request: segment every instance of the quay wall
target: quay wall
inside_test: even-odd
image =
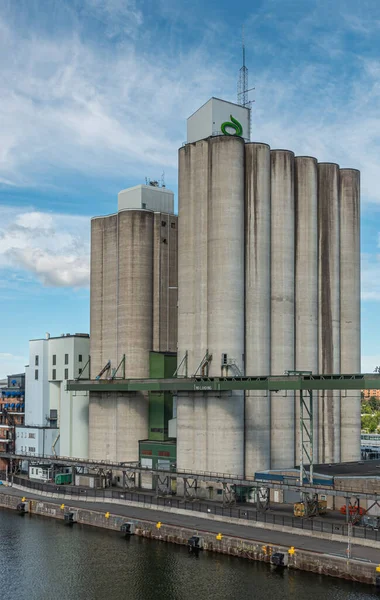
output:
[[[272,545],[268,542],[259,541],[226,535],[217,535],[208,531],[179,526],[170,525],[151,520],[133,518],[129,521],[134,523],[136,535],[168,543],[186,545],[189,538],[195,534],[203,538],[205,551],[220,553],[247,559],[269,562],[273,552],[282,552],[288,556],[288,568],[292,568],[369,584],[375,586],[377,573],[375,564],[317,552],[308,551],[298,548],[289,548],[288,546]],[[66,511],[74,512],[76,522],[83,525],[88,525],[115,531],[120,531],[121,525],[127,521],[128,517],[87,509],[72,507],[68,504],[53,503],[42,500],[26,500],[28,514],[23,518],[33,514],[63,520]],[[3,493],[0,496],[0,507],[15,510],[20,502],[20,497]]]

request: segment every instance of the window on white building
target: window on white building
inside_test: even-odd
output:
[[[69,363],[69,355],[67,354],[65,354],[65,365],[68,365]]]
[[[34,440],[35,436],[35,433],[29,433],[29,438],[33,438]]]
[[[81,354],[79,354],[78,361],[81,362],[82,362],[83,358]]]
[[[56,355],[53,355],[52,358],[52,363],[54,367],[56,364]]]
[[[35,372],[35,380],[38,380],[38,369],[36,369]]]
[[[64,378],[66,381],[69,377],[69,373],[67,368],[65,368],[64,373]]]
[[[37,355],[35,355],[35,366],[38,366],[39,364],[39,356]]]

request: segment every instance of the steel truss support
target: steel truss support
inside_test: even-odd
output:
[[[123,356],[119,364],[116,369],[113,369],[111,380],[114,380],[121,366],[122,366],[122,372],[121,379],[124,380],[125,378],[125,368],[126,356],[124,353]]]
[[[185,478],[183,479],[184,485],[184,495],[185,501],[187,497],[188,498],[193,499],[197,497],[198,481],[197,479],[191,479]]]
[[[236,486],[225,483],[223,483],[223,506],[231,506],[236,505],[236,500],[235,487]]]
[[[136,472],[132,470],[123,470],[123,486],[124,490],[129,490],[137,488],[136,483]]]
[[[360,498],[355,496],[346,496],[346,523],[354,524],[360,521],[361,517],[361,513]],[[376,500],[373,504],[377,504]]]
[[[264,511],[269,509],[270,507],[270,488],[266,487],[261,487],[257,489],[256,501],[257,505],[257,510],[260,511]]]
[[[303,485],[305,483],[312,485],[313,483],[313,461],[314,457],[313,444],[313,399],[312,390],[300,390],[300,484]],[[306,465],[309,465],[309,471],[306,470]]]
[[[167,474],[158,474],[156,477],[156,494],[157,496],[162,495],[166,495],[170,493],[170,474],[166,475]]]
[[[194,377],[196,377],[199,371],[200,369],[201,371],[201,375],[202,377],[210,375],[209,374],[209,365],[212,359],[212,356],[207,349],[205,354],[197,368],[193,376]]]
[[[184,375],[186,379],[188,376],[188,351],[186,350],[185,354],[177,367],[177,368],[173,375],[173,378],[177,377],[182,365],[184,365],[185,375]]]
[[[84,379],[84,374],[87,367],[88,367],[88,371],[89,375],[88,375],[90,378],[91,368],[91,356],[89,355],[88,359],[83,368],[81,372],[75,380],[75,381],[79,381],[82,377],[82,375]]]
[[[314,459],[313,436],[313,397],[312,390],[300,390],[300,480],[301,485],[307,484],[312,486],[313,482],[313,465]],[[305,517],[312,517],[317,516],[319,511],[318,498],[318,494],[315,493],[301,492],[301,496],[305,509]],[[305,470],[308,464],[309,470]]]

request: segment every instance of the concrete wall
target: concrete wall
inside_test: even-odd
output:
[[[363,562],[355,559],[348,560],[344,557],[337,556],[304,550],[298,547],[294,547],[264,542],[262,534],[259,540],[252,539],[247,532],[247,538],[222,535],[221,539],[217,539],[214,531],[197,531],[203,540],[203,547],[205,551],[220,553],[250,560],[256,560],[269,563],[271,555],[275,552],[281,552],[285,554],[288,561],[288,568],[309,571],[334,577],[342,578],[374,585],[376,581],[376,564]],[[183,545],[187,545],[189,539],[195,533],[193,528],[182,526],[175,526],[162,523],[159,530],[156,526],[157,521],[152,510],[152,519],[131,519],[117,514],[117,505],[114,511],[106,517],[105,512],[96,511],[89,508],[78,508],[67,503],[64,509],[60,508],[60,503],[47,501],[43,498],[40,500],[27,500],[28,513],[63,520],[65,511],[74,512],[76,522],[119,532],[122,524],[129,520],[135,524],[135,535],[170,543]],[[3,493],[0,496],[0,505],[16,511],[19,497]],[[326,539],[337,539],[347,541],[340,535],[330,536]],[[172,509],[162,509],[168,513]],[[226,518],[231,522],[236,520]]]
[[[340,369],[340,221],[339,198],[339,166],[331,163],[318,163],[318,216],[319,238],[319,373],[338,373]],[[334,391],[322,391],[319,396],[320,400],[319,411],[319,458],[321,462],[340,462],[340,392]]]
[[[235,360],[239,371],[244,373],[244,238],[242,234],[244,223],[244,143],[240,137],[217,137],[184,146],[179,153],[179,232],[178,267],[179,271],[178,324],[178,363],[187,355],[187,374],[201,373],[201,365],[207,351],[213,356],[209,368],[209,375],[220,376],[222,353],[226,353],[229,361]],[[177,459],[179,468],[195,468],[225,472],[242,473],[244,462],[243,436],[244,420],[243,394],[239,393],[214,395],[200,393],[192,396],[179,394],[177,400]]]
[[[269,375],[271,371],[270,362],[270,348],[271,312],[270,308],[271,272],[270,260],[271,254],[271,198],[270,175],[270,149],[268,145],[252,143],[245,145],[245,327],[246,373],[250,375]],[[269,469],[271,464],[271,427],[270,394],[257,391],[247,391],[245,403],[245,475],[254,475],[255,471]]]
[[[89,394],[85,392],[67,392],[63,385],[61,388],[60,411],[60,452],[62,456],[78,458],[88,458],[89,422]]]
[[[48,372],[49,365],[48,344],[48,340],[32,340],[29,344],[29,365],[26,369],[25,396],[25,425],[32,426],[46,426],[46,416],[49,411],[49,405]],[[38,366],[35,365],[36,359],[38,355]],[[36,380],[36,372],[38,378]]]
[[[287,150],[270,150],[266,144],[245,144],[245,164],[240,173],[245,182],[245,213],[243,222],[237,226],[231,213],[238,204],[239,185],[233,170],[239,164],[238,151],[225,158],[222,144],[238,143],[238,139],[219,136],[187,144],[179,150],[179,278],[178,365],[187,353],[187,368],[183,363],[179,375],[202,374],[200,366],[207,350],[213,356],[209,373],[218,377],[220,355],[240,334],[237,320],[232,333],[229,325],[238,313],[244,314],[245,324],[244,344],[236,351],[239,370],[250,375],[281,375],[288,370],[310,371],[314,373],[358,372],[360,368],[359,231],[359,172],[328,163],[318,163],[313,157],[296,157]],[[258,392],[247,392],[245,400],[245,471],[248,476],[260,469],[292,467],[300,461],[300,416],[299,395],[281,391],[269,397]],[[223,454],[218,463],[218,470],[229,470],[227,455],[240,451],[221,426],[224,398],[201,392],[195,394],[179,394],[177,402],[178,465],[183,468],[206,470],[213,462],[211,458],[219,434],[225,438]],[[313,393],[314,441],[314,462],[328,462],[358,458],[360,450],[359,431],[359,394],[340,398],[340,392]],[[244,306],[241,311],[229,305],[230,289],[239,290],[241,258],[236,232],[238,228],[245,245]],[[209,105],[204,105],[190,120],[209,118]],[[232,407],[232,396],[225,404]],[[245,366],[239,356],[245,355]]]
[[[91,276],[91,327],[95,328],[91,340],[91,351],[92,355],[91,372],[93,378],[98,375],[107,362],[111,360],[111,372],[118,367],[125,355],[125,377],[149,377],[149,352],[154,349],[158,351],[175,351],[177,338],[177,216],[165,213],[154,213],[149,210],[120,210],[118,214],[92,220],[92,246],[91,253],[94,270]],[[107,394],[91,393],[89,409],[90,428],[89,451],[90,458],[117,460],[138,460],[138,440],[148,437],[148,399],[146,394]],[[156,188],[147,186],[152,193],[158,193]],[[122,377],[122,365],[116,376]],[[101,331],[98,323],[99,319],[102,323]]]
[[[209,372],[210,376],[220,376],[222,354],[226,354],[231,365],[224,369],[224,375],[235,376],[245,373],[244,338],[244,231],[244,146],[242,138],[232,137],[220,137],[210,139],[211,150],[208,201],[207,264],[208,274],[207,297],[207,347],[213,357]],[[244,472],[244,392],[235,391],[224,394],[207,394],[207,470],[215,472],[235,473],[242,476]]]
[[[59,433],[59,429],[53,428],[31,427],[20,427],[16,427],[16,453],[25,454],[32,456],[51,456],[53,453],[52,447]],[[56,454],[60,455],[60,445],[58,440],[55,447]]]
[[[360,341],[360,172],[353,169],[340,169],[339,175],[340,181],[340,321],[340,345],[341,349],[340,368],[340,373],[357,373],[361,372]],[[360,392],[350,391],[341,395],[341,461],[348,461],[360,460],[361,407],[360,400]]]
[[[310,157],[295,157],[295,307],[295,370],[318,372],[318,182],[317,159]],[[313,392],[314,444],[314,463],[318,463],[318,392]],[[296,464],[300,463],[300,427],[298,426],[300,414],[299,393],[297,393],[295,406]]]
[[[271,375],[283,374],[287,370],[294,370],[295,358],[294,335],[295,301],[294,295],[295,273],[294,269],[295,233],[294,190],[294,156],[292,152],[281,150],[271,150],[271,318]],[[293,466],[295,462],[295,439],[294,392],[279,391],[271,394],[271,468],[280,468]]]
[[[207,243],[209,168],[211,154],[209,141],[205,140],[194,144],[189,144],[179,150],[179,158],[178,273],[178,359],[179,375],[192,375],[196,372],[208,348],[207,335],[207,306],[208,258]],[[181,394],[177,398],[177,463],[182,468],[191,469],[197,464],[206,471],[207,459],[207,399],[204,394]]]

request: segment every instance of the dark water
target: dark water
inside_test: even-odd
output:
[[[186,548],[134,537],[127,540],[117,533],[78,525],[67,527],[62,522],[35,516],[22,517],[10,511],[0,509],[0,600],[171,600],[207,600],[212,599],[225,600],[280,600],[290,598],[294,600],[366,600],[380,597],[371,587],[295,571],[274,572],[268,565],[230,557],[201,553],[198,559],[188,554]]]

